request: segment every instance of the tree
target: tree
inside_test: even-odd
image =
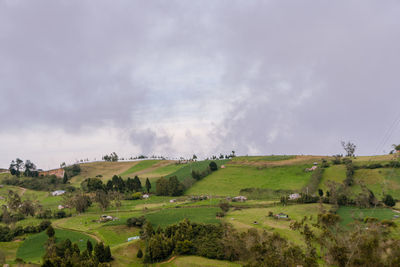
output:
[[[97,190],[95,196],[95,201],[99,204],[100,208],[104,211],[105,210],[109,207],[110,203],[110,198],[108,194],[104,191],[102,190]]]
[[[195,160],[197,160],[197,157],[194,153],[192,159]]]
[[[38,175],[38,171],[36,169],[36,165],[29,160],[26,160],[25,164],[25,168],[24,175],[27,177],[37,177]]]
[[[218,170],[218,166],[217,165],[213,160],[212,162],[210,162],[209,166],[211,170],[211,171],[215,171]]]
[[[396,204],[395,201],[391,195],[386,195],[383,199],[384,204],[390,207],[396,206],[394,205]]]
[[[167,196],[168,194],[168,180],[163,177],[161,177],[161,178],[157,180],[156,185],[156,194],[160,196]]]
[[[133,185],[135,193],[136,192],[142,191],[142,187],[141,182],[138,176],[135,176],[133,180]]]
[[[21,199],[19,195],[15,192],[11,190],[9,190],[7,198],[7,204],[9,208],[13,211],[16,211],[19,207],[21,204]]]
[[[354,151],[355,153],[356,146],[353,142],[352,144],[349,140],[347,143],[343,141],[341,141],[341,144],[343,148],[346,151],[347,155],[345,156],[349,157],[353,157],[355,156]]]
[[[184,188],[183,184],[179,182],[178,178],[175,176],[171,176],[168,181],[168,195],[173,196],[179,196],[183,194]]]
[[[323,190],[322,189],[318,189],[318,193],[321,198],[323,195]]]
[[[229,203],[225,202],[221,202],[220,201],[219,206],[224,213],[225,211],[225,213],[229,211],[230,206]]]
[[[66,172],[64,172],[63,180],[63,184],[66,184],[68,181],[68,177]]]
[[[92,256],[93,246],[90,240],[87,240],[87,245],[86,243],[87,250],[90,256],[91,254]]]
[[[145,187],[146,187],[147,193],[149,193],[151,188],[151,184],[148,178],[146,178],[146,182]]]
[[[54,228],[50,225],[50,227],[49,225],[46,231],[47,236],[50,238],[54,237],[55,233],[55,232]]]
[[[19,211],[23,214],[27,216],[34,216],[35,212],[35,207],[32,202],[33,201],[26,200],[22,202],[22,203],[19,207]]]
[[[143,257],[143,253],[141,248],[139,248],[139,249],[136,256],[137,256],[137,258],[141,259]]]
[[[73,201],[72,203],[78,213],[80,213],[84,212],[90,207],[92,203],[89,197],[83,194],[76,194],[74,197]]]

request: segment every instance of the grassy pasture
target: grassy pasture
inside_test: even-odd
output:
[[[6,263],[12,264],[14,260],[15,260],[17,251],[22,242],[18,241],[18,242],[13,241],[15,242],[0,242],[0,250],[5,256]]]
[[[154,227],[159,227],[157,226],[164,227],[173,224],[177,223],[185,219],[189,219],[191,221],[201,223],[217,223],[221,222],[216,218],[216,212],[220,211],[220,209],[216,207],[201,207],[197,208],[177,208],[163,209],[159,211],[153,213],[149,213],[145,215],[146,219],[152,223]]]
[[[308,222],[316,223],[317,215],[321,212],[321,208],[320,204],[302,204],[300,205],[293,205],[283,206],[279,205],[267,208],[254,208],[232,211],[230,211],[224,218],[225,221],[232,224],[236,228],[243,231],[253,228],[263,229],[270,232],[276,232],[287,238],[292,242],[298,244],[303,244],[303,239],[299,233],[290,229],[290,221],[291,220],[301,221],[306,216],[310,219]],[[267,216],[270,211],[274,214],[283,213],[289,215],[289,220],[280,220]],[[325,205],[321,206],[326,210],[330,209],[330,205]],[[253,223],[257,221],[257,225]]]
[[[333,181],[338,183],[342,183],[345,180],[346,176],[346,169],[345,165],[331,165],[331,166],[325,169],[323,175],[319,188],[324,190],[322,191],[326,192],[328,189],[327,185],[326,187],[326,182],[329,181]]]
[[[144,161],[140,161],[127,170],[119,174],[121,176],[124,178],[129,177],[127,176],[133,175],[133,177],[135,173],[142,171],[151,167],[156,164],[160,162],[162,160],[142,160]]]
[[[21,245],[18,250],[16,256],[23,259],[27,262],[40,263],[41,259],[45,252],[44,244],[48,238],[44,230],[43,232],[29,236]],[[60,242],[67,239],[70,239],[72,243],[77,243],[81,251],[86,248],[86,243],[89,239],[94,245],[96,241],[92,238],[82,233],[67,230],[55,229],[56,243]]]
[[[268,156],[243,156],[235,157],[231,159],[231,163],[240,162],[251,162],[270,161],[279,161],[292,159],[297,157],[293,155],[270,155]]]
[[[149,178],[150,180],[155,178],[159,178],[164,176],[168,176],[168,175],[173,173],[177,171],[184,166],[181,166],[183,165],[173,163],[171,164],[154,169],[141,175],[143,177]]]
[[[175,258],[170,262],[161,263],[157,264],[153,264],[152,266],[169,267],[216,267],[214,266],[223,267],[238,267],[242,265],[233,262],[225,261],[210,259],[198,256],[181,256]]]
[[[208,194],[220,196],[233,196],[238,195],[240,190],[246,188],[267,188],[276,190],[279,189],[284,189],[298,191],[308,183],[311,173],[303,171],[309,165],[291,165],[283,167],[279,167],[259,168],[251,166],[243,166],[227,165],[225,169],[220,169],[196,183],[186,193],[186,195],[195,195]]]
[[[93,178],[98,175],[102,175],[103,182],[108,180],[112,178],[112,176],[117,174],[122,173],[129,169],[133,166],[139,163],[139,161],[135,162],[96,162],[80,164],[81,169],[81,173],[71,179],[71,183],[77,186],[79,186],[82,181],[87,178]]]
[[[205,160],[203,161],[198,161],[185,164],[180,168],[176,171],[166,176],[167,178],[173,176],[177,176],[178,180],[182,181],[186,178],[191,177],[192,170],[198,171],[202,171],[206,169],[209,165],[212,160]],[[227,163],[230,160],[215,160],[214,162],[216,163],[218,167]]]
[[[355,220],[362,220],[366,217],[372,217],[376,218],[380,220],[389,220],[393,219],[394,215],[399,215],[399,214],[390,209],[386,208],[372,208],[366,209],[368,208],[346,207],[340,207],[337,212],[337,213],[341,218],[341,223],[343,226],[347,226],[352,222]],[[399,221],[399,219],[395,219],[395,221]]]

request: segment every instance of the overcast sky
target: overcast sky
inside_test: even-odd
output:
[[[400,81],[400,1],[386,1],[266,1],[185,1],[110,1],[0,0],[0,167],[7,167],[11,159],[18,157],[31,160],[44,169],[58,166],[63,161],[70,163],[82,158],[95,159],[113,151],[122,156],[160,154],[172,157],[197,155],[203,157],[235,150],[239,154],[309,154],[328,155],[343,153],[339,141],[349,140],[357,144],[356,155],[389,153],[391,144],[400,142]]]

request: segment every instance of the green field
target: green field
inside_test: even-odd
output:
[[[394,215],[399,215],[398,213],[394,212],[390,209],[386,208],[377,208],[363,209],[355,207],[340,207],[337,212],[337,213],[341,218],[341,224],[344,226],[348,226],[349,224],[355,220],[362,220],[366,217],[372,217],[376,218],[380,220],[390,220],[394,218]],[[399,221],[399,219],[395,219],[395,221]]]
[[[185,219],[185,218],[191,221],[201,223],[217,223],[220,221],[216,217],[216,212],[220,211],[220,209],[215,207],[201,207],[197,208],[176,208],[164,209],[153,213],[145,214],[146,219],[152,223],[154,227],[159,227],[157,226],[164,227],[173,224],[177,223]]]
[[[219,196],[233,196],[238,195],[240,190],[246,188],[267,188],[276,190],[279,189],[298,191],[308,183],[311,173],[303,170],[309,165],[293,165],[282,167],[277,167],[259,168],[251,166],[245,166],[227,165],[225,169],[221,169],[213,173],[197,183],[186,192],[187,195],[196,195],[207,194]]]
[[[203,257],[195,256],[181,256],[176,258],[170,262],[169,263],[155,264],[155,266],[166,267],[213,267],[217,266],[222,267],[238,267],[242,265],[235,263],[227,261],[224,261],[209,259]]]
[[[19,258],[21,258],[27,262],[40,263],[41,259],[45,252],[45,248],[44,246],[46,241],[48,238],[44,230],[43,232],[29,236],[21,245],[18,250],[16,256]],[[82,233],[67,230],[55,229],[56,243],[60,242],[67,239],[70,239],[72,243],[77,243],[81,251],[86,248],[86,243],[89,239],[94,245],[96,241],[92,238]]]
[[[197,171],[202,171],[208,168],[209,165],[212,160],[206,160],[202,161],[197,161],[184,164],[182,168],[180,168],[176,171],[166,176],[167,178],[173,176],[177,176],[178,180],[182,181],[186,178],[191,177],[192,170]],[[230,161],[228,160],[215,160],[214,162],[216,163],[219,168],[220,168],[220,166],[225,164]]]
[[[125,178],[126,177],[140,171],[147,169],[160,162],[162,160],[145,160],[141,161],[138,161],[140,162],[136,164],[132,166],[132,167],[120,174],[119,175]]]
[[[279,161],[292,159],[296,157],[297,156],[289,155],[272,155],[268,156],[241,156],[232,158],[232,163],[239,162],[251,162],[270,161]]]

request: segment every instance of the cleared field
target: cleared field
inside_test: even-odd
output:
[[[99,237],[106,242],[105,243],[111,247],[127,242],[128,237],[137,236],[139,235],[140,228],[130,227],[128,227],[124,225],[118,225],[116,226],[104,226],[100,227],[93,231],[98,237]]]
[[[182,256],[174,258],[171,262],[170,262],[155,264],[151,266],[170,267],[238,267],[242,265],[235,263],[232,263],[234,262],[215,260],[197,256]]]
[[[301,205],[278,206],[267,208],[255,208],[232,211],[231,210],[223,220],[231,224],[236,228],[243,231],[254,227],[271,232],[276,232],[287,238],[292,242],[298,244],[303,244],[303,239],[299,233],[290,229],[290,224],[291,220],[301,221],[306,216],[309,218],[308,222],[316,223],[318,214],[322,212],[322,209],[329,210],[331,205],[309,204],[303,204]],[[289,215],[290,220],[277,219],[267,216],[270,211],[274,214],[284,213]]]
[[[27,262],[40,263],[41,259],[45,252],[45,248],[44,246],[46,241],[48,238],[44,230],[43,232],[29,236],[21,245],[18,250],[16,256],[23,259]],[[86,243],[89,239],[94,245],[96,241],[92,238],[84,234],[73,231],[63,230],[59,229],[55,229],[56,243],[60,242],[67,239],[70,239],[72,243],[77,243],[81,251],[86,248]]]
[[[136,162],[96,162],[90,163],[80,164],[81,169],[81,173],[71,179],[71,183],[78,186],[84,179],[89,178],[93,178],[98,175],[102,175],[103,182],[112,178],[113,175],[117,175],[126,171],[130,168],[139,163],[139,161]]]
[[[186,195],[194,195],[209,194],[219,196],[233,196],[238,195],[240,190],[246,188],[267,188],[275,190],[280,189],[298,191],[308,183],[311,173],[303,171],[309,165],[297,165],[281,167],[259,168],[251,166],[243,166],[227,165],[225,169],[220,169],[196,183],[186,193]]]
[[[340,207],[337,212],[337,213],[341,218],[341,223],[343,226],[347,226],[352,222],[355,220],[362,220],[366,217],[372,217],[376,218],[380,220],[389,220],[394,219],[394,215],[399,215],[399,214],[390,209],[386,208],[368,208],[370,209],[363,208],[365,209],[354,207]],[[399,219],[395,219],[395,221],[399,222],[400,220]]]
[[[270,156],[251,156],[239,157],[233,158],[229,164],[240,165],[256,166],[260,167],[277,166],[297,165],[304,164],[312,164],[313,162],[317,162],[323,159],[327,159],[330,157],[324,156],[298,156],[276,155]]]
[[[124,178],[128,177],[129,176],[135,175],[135,173],[142,171],[151,167],[160,162],[162,161],[160,160],[145,160],[141,161],[137,164],[133,165],[132,167],[125,171],[119,174],[121,176]]]
[[[143,174],[142,173],[142,177],[145,177],[150,179],[151,180],[153,178],[157,178],[165,176],[167,176],[177,171],[184,166],[175,163],[171,163],[171,164],[157,168],[153,170],[150,170],[150,171]]]
[[[221,222],[216,218],[216,212],[220,211],[220,209],[215,207],[200,207],[198,208],[176,208],[164,209],[153,213],[149,213],[145,215],[146,219],[152,223],[154,227],[159,227],[157,226],[164,227],[173,224],[177,223],[185,219],[189,219],[191,221],[201,223],[217,223]]]

